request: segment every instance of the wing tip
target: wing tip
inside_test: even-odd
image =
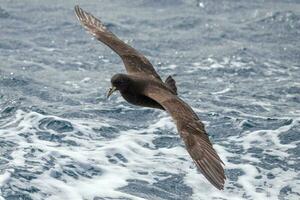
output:
[[[201,172],[211,184],[215,187],[220,190],[224,190],[224,186],[226,178],[224,172],[218,172],[213,168],[215,167],[210,166],[210,168],[208,168],[204,167],[203,162],[201,165],[201,161],[195,161],[196,165],[197,165]]]
[[[75,5],[74,8],[75,14],[78,20],[81,22],[82,15],[82,11],[84,11],[78,6],[80,5]]]
[[[224,190],[224,184],[220,185],[219,187],[215,187],[220,190]]]
[[[81,9],[79,5],[75,5],[74,8],[75,13],[77,14],[80,9]]]
[[[97,18],[91,14],[85,11],[81,8],[80,9],[79,5],[75,5],[74,8],[75,14],[77,18],[84,27],[89,30],[92,34],[93,35],[95,35],[96,28],[98,32],[99,31],[109,33],[111,34],[111,32],[107,30],[106,26],[102,23],[100,19]]]

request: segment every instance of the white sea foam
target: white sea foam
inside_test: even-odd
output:
[[[230,88],[226,88],[220,91],[214,92],[211,94],[223,94],[228,92],[232,89]]]
[[[11,176],[11,173],[7,170],[5,170],[3,174],[0,174],[0,188],[2,188],[9,180]],[[4,198],[3,198],[0,190],[0,200],[4,200]]]
[[[286,186],[292,187],[294,191],[299,185],[296,180],[299,174],[292,170],[284,170],[278,167],[272,170],[274,178],[268,180],[267,175],[270,171],[259,166],[260,161],[247,151],[253,146],[262,148],[267,154],[279,156],[281,158],[288,156],[287,151],[295,147],[297,141],[287,144],[280,144],[279,134],[288,130],[299,123],[299,119],[290,124],[274,130],[263,130],[246,132],[239,136],[232,136],[225,141],[214,145],[224,162],[227,170],[233,170],[237,169],[243,172],[236,180],[227,179],[224,191],[219,191],[210,185],[206,179],[199,173],[183,147],[182,143],[171,148],[156,148],[151,141],[162,136],[154,133],[160,130],[169,130],[175,133],[170,137],[178,137],[175,126],[166,114],[161,114],[158,120],[148,126],[146,130],[133,130],[121,131],[118,137],[109,140],[100,137],[93,131],[93,127],[102,127],[109,126],[106,122],[100,123],[96,121],[84,121],[63,119],[53,116],[46,116],[33,112],[18,111],[14,119],[6,124],[6,128],[0,130],[1,135],[16,142],[18,146],[12,153],[12,158],[5,172],[1,177],[0,182],[1,187],[9,181],[11,173],[16,168],[26,166],[26,149],[42,149],[32,160],[43,161],[55,159],[55,163],[49,170],[45,171],[27,184],[39,188],[40,192],[31,195],[33,199],[45,198],[41,194],[49,194],[48,199],[92,199],[96,197],[111,198],[146,199],[138,196],[124,192],[118,189],[127,186],[127,179],[137,179],[152,184],[168,178],[157,176],[157,172],[166,172],[174,174],[184,174],[184,183],[193,189],[192,199],[230,199],[240,199],[244,197],[251,199],[261,199],[265,198],[274,199],[278,197],[280,189]],[[40,129],[38,125],[41,120],[49,117],[59,120],[66,120],[72,123],[74,130],[70,132],[65,132],[66,138],[75,141],[78,145],[72,146],[39,139],[35,133]],[[76,178],[64,174],[62,169],[71,164],[75,165],[79,168],[88,169],[92,167],[100,170],[99,174],[90,177],[80,176]],[[228,145],[233,143],[241,145],[244,153],[240,155],[231,152]],[[33,133],[27,141],[18,133],[29,132]],[[237,156],[243,163],[233,163],[228,159]],[[62,178],[57,178],[54,173],[63,172]],[[54,130],[46,129],[50,133],[58,135]],[[117,154],[122,155],[126,161],[116,157]],[[75,132],[82,132],[81,136],[76,136]],[[295,198],[295,194],[290,194],[291,199]],[[109,161],[114,158],[114,162]],[[262,178],[257,179],[258,175]]]

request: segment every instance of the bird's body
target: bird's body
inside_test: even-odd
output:
[[[127,77],[129,80],[129,87],[125,90],[120,90],[120,92],[123,98],[128,102],[134,105],[138,106],[154,108],[160,109],[164,110],[164,108],[158,103],[154,100],[144,95],[144,91],[149,87],[156,85],[162,87],[166,87],[163,82],[155,80],[156,79],[150,78],[137,76],[133,75],[121,74],[116,74],[115,76],[120,77],[118,76]]]
[[[99,19],[88,13],[82,10],[79,6],[75,6],[75,12],[80,22],[92,35],[115,51],[121,58],[128,74],[116,74],[111,79],[112,88],[107,96],[111,95],[114,91],[118,90],[126,101],[134,105],[160,109],[168,112],[176,123],[177,129],[185,144],[187,150],[197,166],[204,176],[218,189],[223,189],[226,178],[224,172],[223,163],[214,149],[205,130],[204,125],[196,114],[188,104],[178,97],[176,83],[170,75],[164,82],[162,80],[146,57],[130,46],[122,41],[105,27]]]

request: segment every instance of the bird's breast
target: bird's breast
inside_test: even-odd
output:
[[[121,94],[126,101],[134,105],[145,107],[156,108],[164,110],[164,108],[158,103],[154,100],[148,97],[141,94],[136,93],[132,92],[121,92]]]

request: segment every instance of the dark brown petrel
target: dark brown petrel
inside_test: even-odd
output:
[[[146,57],[136,50],[121,40],[106,28],[99,19],[88,13],[82,10],[79,6],[75,6],[75,13],[81,23],[92,35],[115,51],[122,59],[128,74],[116,74],[111,79],[112,86],[109,91],[108,98],[114,91],[118,90],[126,101],[135,105],[161,109],[168,112],[176,123],[178,131],[184,141],[187,150],[201,172],[216,188],[223,189],[225,180],[224,170],[222,164],[224,164],[214,149],[204,128],[203,124],[195,113],[188,104],[178,97],[176,85],[174,79],[170,76],[163,82],[162,80]]]

